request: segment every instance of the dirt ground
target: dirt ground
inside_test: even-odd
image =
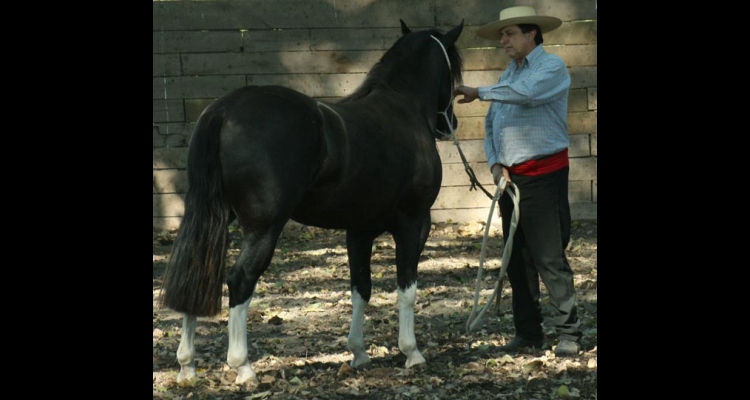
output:
[[[395,249],[392,238],[385,234],[376,240],[372,259],[373,295],[366,311],[364,334],[372,364],[369,368],[354,371],[348,368],[351,355],[346,346],[352,308],[350,298],[344,231],[322,229],[293,224],[288,225],[279,241],[272,264],[259,283],[249,311],[248,334],[250,357],[261,383],[234,385],[235,371],[226,365],[227,337],[227,296],[223,313],[213,318],[199,318],[196,333],[198,379],[188,384],[175,383],[179,366],[175,356],[181,333],[181,315],[158,307],[157,296],[175,232],[154,232],[153,261],[153,398],[167,399],[514,399],[597,398],[597,221],[574,221],[572,239],[566,254],[574,271],[578,298],[578,310],[584,334],[580,355],[572,358],[555,358],[553,351],[556,341],[551,323],[553,311],[543,285],[544,332],[548,335],[544,347],[509,355],[496,350],[514,336],[510,306],[510,289],[506,279],[498,302],[493,302],[476,329],[467,333],[466,322],[472,310],[485,228],[482,222],[465,224],[435,223],[420,261],[415,326],[418,347],[427,361],[425,368],[404,369],[405,356],[398,350],[398,319],[396,302]],[[502,256],[501,233],[490,228],[479,298],[480,307],[488,300],[496,284]],[[233,230],[229,266],[238,254],[239,233]]]

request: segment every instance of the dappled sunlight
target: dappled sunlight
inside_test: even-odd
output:
[[[399,323],[396,286],[395,243],[388,233],[375,239],[372,260],[372,296],[366,309],[363,329],[366,352],[371,359],[371,366],[353,371],[348,364],[353,357],[347,346],[352,313],[352,306],[344,231],[288,225],[278,243],[271,265],[259,281],[248,311],[248,351],[261,383],[257,386],[233,384],[237,372],[226,364],[227,349],[228,293],[225,284],[222,312],[213,318],[198,318],[195,343],[199,355],[196,363],[199,380],[192,389],[258,393],[282,390],[293,398],[309,398],[324,387],[336,387],[340,393],[362,396],[392,391],[396,381],[413,396],[434,391],[448,398],[466,390],[495,391],[500,387],[521,387],[529,393],[538,392],[547,386],[564,387],[572,393],[595,390],[597,364],[596,223],[574,221],[574,237],[567,251],[574,271],[584,335],[582,354],[574,359],[555,359],[552,340],[542,349],[525,354],[509,355],[498,353],[497,348],[507,343],[513,334],[509,284],[505,281],[498,296],[473,332],[466,332],[466,325],[474,300],[479,258],[484,231],[481,224],[435,224],[420,260],[414,319],[417,344],[427,363],[421,370],[404,369],[405,357],[398,348]],[[176,370],[180,370],[175,357],[182,329],[182,315],[157,306],[158,283],[169,253],[170,236],[155,237],[154,255],[154,379],[174,391]],[[480,308],[485,305],[496,285],[502,254],[502,237],[495,233],[489,240],[478,300]],[[553,339],[552,307],[542,284],[543,330]],[[228,265],[232,265],[238,254],[239,232],[233,229]]]

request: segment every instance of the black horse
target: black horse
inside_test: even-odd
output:
[[[400,349],[406,356],[406,368],[426,362],[417,348],[414,330],[414,308],[417,284],[417,265],[431,227],[430,210],[441,187],[442,169],[435,139],[444,139],[458,125],[452,109],[452,89],[461,82],[462,59],[455,43],[463,28],[463,22],[444,34],[436,29],[414,32],[401,21],[402,35],[382,57],[355,92],[337,103],[324,103],[293,90],[277,86],[248,86],[233,91],[211,103],[198,119],[189,147],[187,170],[189,187],[185,199],[185,211],[164,277],[161,305],[183,313],[183,331],[177,355],[181,368],[177,382],[196,377],[194,341],[197,316],[213,316],[220,312],[229,224],[236,220],[243,233],[240,255],[225,277],[229,292],[228,343],[227,364],[238,369],[237,384],[257,379],[247,355],[247,311],[257,282],[269,265],[278,239],[289,218],[309,226],[345,230],[353,309],[347,348],[353,353],[352,368],[370,363],[363,340],[364,311],[371,295],[371,251],[374,239],[387,231],[393,236],[396,246]]]

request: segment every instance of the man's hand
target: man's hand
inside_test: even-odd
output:
[[[501,177],[504,176],[508,185],[511,182],[509,172],[506,167],[499,164],[494,164],[491,169],[492,174],[495,185],[499,184]],[[499,204],[497,208],[498,213],[498,217],[502,218],[502,213],[500,209]],[[499,195],[503,196],[503,192]]]
[[[507,182],[510,183],[511,181],[508,169],[500,164],[494,164],[491,170],[493,177],[493,179],[496,186],[499,183],[502,176],[504,176]]]
[[[468,103],[473,101],[478,98],[478,88],[464,86],[460,86],[454,89],[454,96],[464,95],[462,99],[457,100],[457,103]]]

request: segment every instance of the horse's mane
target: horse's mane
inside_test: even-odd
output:
[[[413,64],[411,60],[424,54],[417,50],[427,42],[439,47],[438,44],[429,36],[442,37],[443,33],[435,29],[413,32],[400,37],[372,68],[363,82],[352,94],[341,99],[338,103],[343,103],[360,99],[370,94],[375,88],[382,87],[393,88],[394,80],[390,77],[404,74],[403,70]],[[446,49],[450,61],[452,78],[455,85],[462,83],[462,61],[461,54],[454,45]]]

